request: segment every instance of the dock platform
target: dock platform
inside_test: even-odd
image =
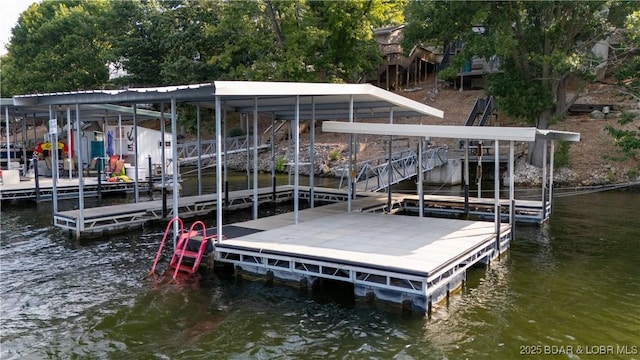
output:
[[[173,200],[168,197],[165,211],[161,200],[142,201],[138,203],[122,204],[90,208],[84,208],[82,216],[79,209],[57,212],[53,216],[54,225],[78,236],[86,235],[95,236],[142,227],[145,223],[167,219],[173,217]],[[424,195],[424,212],[426,216],[458,217],[464,214],[464,196]],[[178,213],[180,217],[187,218],[202,216],[217,210],[216,194],[179,197]],[[545,222],[552,209],[548,203],[544,219],[542,215],[542,203],[538,201],[515,200],[515,221],[519,223],[531,223],[535,224]],[[358,199],[352,201],[352,207],[365,206],[358,211],[376,212],[389,212],[387,195],[382,193],[363,192],[358,194]],[[293,201],[294,187],[290,185],[277,186],[274,194],[272,188],[258,188],[258,204]],[[229,199],[225,201],[225,210],[236,210],[250,208],[253,203],[253,190],[229,191]],[[391,212],[403,211],[414,214],[419,210],[418,195],[402,194],[392,194]],[[324,204],[339,203],[346,203],[347,191],[338,189],[315,187],[314,192],[314,200]],[[470,214],[482,219],[493,219],[494,206],[493,199],[485,198],[469,198]],[[501,200],[501,217],[504,222],[508,221],[509,200]],[[309,187],[299,186],[299,198],[308,200],[311,192]],[[275,221],[274,217],[269,217],[269,222]]]
[[[0,201],[22,200],[45,201],[51,201],[53,197],[53,178],[41,178],[39,181],[39,188],[37,188],[34,179],[20,181],[18,184],[6,184],[0,185]],[[114,193],[133,193],[135,188],[135,182],[112,182],[102,181],[99,186],[97,179],[93,178],[84,180],[83,195],[89,197],[94,197],[98,195],[98,191],[103,194]],[[77,178],[71,179],[60,178],[56,184],[56,195],[58,199],[77,199],[79,195],[79,181]],[[148,191],[149,182],[138,182],[139,192]]]
[[[168,197],[164,211],[162,200],[141,201],[143,202],[88,208],[84,208],[82,215],[79,209],[59,212],[53,214],[54,225],[75,234],[98,235],[139,227],[148,222],[166,219],[173,217],[173,200]],[[187,218],[205,215],[217,209],[216,194],[201,195],[181,197],[178,201],[178,213],[180,217]],[[285,185],[276,187],[275,194],[272,188],[258,188],[258,204],[273,202],[278,203],[292,200],[294,191],[292,186]],[[224,210],[235,210],[252,207],[253,202],[253,190],[230,191]],[[319,201],[330,202],[346,201],[346,192],[332,189],[314,188],[314,198]],[[308,199],[310,195],[309,187],[300,187],[300,197]]]
[[[346,204],[338,203],[300,211],[298,224],[293,224],[293,214],[289,213],[232,225],[240,236],[219,241],[215,247],[216,261],[233,264],[237,271],[284,280],[290,282],[311,284],[319,278],[352,283],[356,297],[398,304],[402,304],[403,308],[430,314],[433,307],[446,300],[451,292],[459,288],[466,279],[466,270],[477,263],[490,261],[508,249],[511,238],[511,225],[501,223],[498,237],[495,224],[490,222],[394,215],[369,212],[387,201],[385,196],[371,196],[352,201],[352,212],[346,212]],[[394,196],[393,202],[402,202],[402,197]]]

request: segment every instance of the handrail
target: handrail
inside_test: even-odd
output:
[[[491,96],[487,99],[483,114],[482,115],[479,123],[478,126],[485,126],[488,119],[493,110],[493,104],[494,100],[493,96]]]
[[[386,156],[379,157],[368,161],[359,162],[355,167],[359,170],[356,176],[355,181],[359,189],[366,191],[379,191],[389,186],[411,177],[417,174],[418,154],[412,149],[408,148],[392,154],[391,163]],[[448,147],[444,146],[434,147],[423,150],[422,163],[422,171],[425,172],[442,165],[447,162],[447,157]],[[343,170],[341,177],[339,188],[342,188],[346,186],[345,172]],[[390,185],[388,180],[390,173],[392,178]]]
[[[178,157],[180,165],[184,165],[198,161],[197,146],[198,146],[197,142],[189,142],[187,143],[178,144]],[[254,147],[249,143],[249,139],[246,135],[241,137],[228,138],[223,145],[223,151],[229,154],[236,153],[247,149],[251,150]],[[200,157],[204,163],[206,161],[214,161],[216,154],[216,140],[208,140],[210,141],[201,142],[201,148]],[[259,150],[268,146],[263,144],[261,140],[261,145],[257,146]],[[224,153],[220,155],[224,157]]]
[[[196,221],[191,225],[187,234],[190,236],[193,232],[196,225],[201,225],[202,229],[202,239],[198,253],[198,257],[195,259],[194,264],[192,269],[195,270],[199,265],[203,248],[203,246],[206,246],[207,237],[206,236],[206,228],[205,224],[201,221]],[[175,267],[173,278],[174,279],[176,278],[181,266],[184,255],[184,251],[189,243],[189,236],[180,243],[181,247],[177,250],[180,250],[180,257]]]
[[[162,252],[168,234],[174,221],[178,221],[179,225],[179,233],[182,234],[184,230],[183,223],[182,219],[178,217],[174,218],[172,218],[168,223],[163,237],[161,241],[160,246],[156,255],[154,262],[150,271],[147,275],[148,276],[155,274],[155,269],[156,267]]]

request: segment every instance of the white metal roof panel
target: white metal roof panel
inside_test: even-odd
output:
[[[518,127],[478,127],[456,126],[433,125],[399,124],[359,123],[354,122],[352,123],[332,121],[327,121],[322,124],[323,131],[328,132],[348,133],[380,135],[431,137],[462,139],[495,140],[535,141],[536,128]]]

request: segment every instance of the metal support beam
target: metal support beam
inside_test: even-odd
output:
[[[258,100],[256,96],[254,99],[253,126],[253,218],[254,220],[258,219],[258,149],[257,151],[258,145]],[[249,148],[249,143],[247,137],[247,148]]]
[[[310,162],[309,175],[310,199],[309,197],[310,204],[310,208],[314,208],[315,198],[314,191],[315,183],[314,185],[315,165],[315,109],[315,97],[312,97],[311,101],[312,111],[311,109],[310,130]]]
[[[299,218],[299,158],[300,148],[299,144],[300,108],[300,99],[299,95],[296,95],[295,100],[295,106],[294,129],[294,141],[295,145],[294,158],[294,224],[298,224]]]
[[[216,213],[216,242],[220,242],[222,238],[222,215],[223,209],[221,205],[222,203],[222,163],[221,159],[222,147],[222,132],[221,125],[222,127],[221,101],[220,96],[215,96],[215,106],[216,128],[216,202],[217,206]],[[226,162],[226,155],[225,160]]]

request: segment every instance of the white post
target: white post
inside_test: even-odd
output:
[[[551,208],[551,213],[553,210],[553,193],[554,163],[555,141],[551,141],[550,146],[550,166],[549,164],[550,169],[549,180],[548,201],[549,205]]]
[[[310,125],[310,158],[309,181],[309,196],[310,208],[314,208],[314,191],[315,155],[315,97],[312,97],[311,101],[312,105]]]
[[[79,217],[78,222],[76,225],[76,238],[80,238],[80,234],[84,229],[84,195],[83,191],[84,185],[84,181],[82,169],[82,157],[81,134],[81,127],[79,105],[78,103],[75,104],[76,120],[76,132],[75,141],[77,150],[78,162],[78,172],[79,194],[78,201]]]
[[[254,220],[258,219],[258,148],[257,150],[258,144],[258,98],[254,97],[253,127],[253,218]],[[247,141],[247,148],[249,144]]]
[[[515,235],[515,197],[514,192],[515,194],[514,165],[515,158],[514,153],[514,141],[512,140],[510,141],[509,156],[509,164],[508,168],[509,174],[509,223],[511,226],[511,240],[513,240]]]
[[[495,139],[494,146],[494,209],[494,216],[496,236],[497,243],[497,247],[498,255],[500,252],[500,232],[501,228],[500,193],[500,170],[499,147],[499,141]]]
[[[52,157],[51,162],[51,168],[53,181],[52,182],[52,195],[53,211],[54,215],[56,214],[58,209],[57,198],[57,186],[58,174],[57,151],[58,147],[57,130],[57,119],[53,119],[53,110],[51,105],[49,105],[49,134],[54,136],[49,136],[49,140],[51,145],[51,150],[50,152]],[[55,130],[52,130],[52,127],[55,127]]]
[[[419,138],[418,145],[418,163],[417,167],[418,175],[418,187],[419,213],[419,217],[424,217],[424,200],[423,177],[423,166],[422,168],[423,162],[423,138]]]
[[[172,148],[172,173],[172,204],[173,218],[175,219],[179,218],[179,200],[178,177],[178,170],[177,137],[177,112],[176,114],[177,107],[175,95],[171,99],[171,126],[172,138],[171,142]],[[174,235],[178,234],[177,226],[178,226],[177,220],[174,224]],[[174,236],[174,250],[175,248],[175,241],[176,236]]]
[[[543,223],[546,219],[546,210],[547,182],[546,184],[547,178],[547,140],[543,140],[543,159],[542,168],[543,172],[542,177],[542,195],[541,199],[542,205],[541,220]]]
[[[215,106],[216,128],[216,236],[216,242],[220,242],[222,239],[222,214],[223,210],[222,203],[222,163],[221,159],[222,147],[222,133],[221,128],[222,124],[221,103],[220,96],[215,96]],[[226,155],[225,160],[226,162]]]
[[[348,187],[347,192],[348,190],[347,199],[348,199],[347,204],[347,212],[351,212],[352,202],[352,189],[353,185],[352,181],[352,171],[353,161],[352,163],[353,137],[350,133],[348,137],[349,138],[348,169]],[[352,123],[353,121],[353,110],[354,100],[352,94],[349,101],[349,122]]]
[[[300,114],[300,99],[299,95],[296,95],[295,103],[294,130],[294,141],[295,145],[294,156],[294,224],[298,224],[299,218],[299,154],[300,150],[299,145],[299,136]]]
[[[134,175],[134,202],[137,203],[139,202],[139,177],[138,168],[139,164],[138,159],[138,144],[137,121],[137,108],[136,104],[132,105],[133,121],[134,143],[134,170],[135,168]]]
[[[197,163],[197,195],[202,195],[202,188],[201,169],[202,165],[201,142],[201,129],[200,131],[201,123],[201,114],[200,105],[197,105],[196,111],[197,129],[197,154],[198,158]]]
[[[11,170],[11,161],[10,146],[10,142],[9,117],[8,106],[5,106],[5,114],[6,134],[6,141],[7,161],[7,170]],[[51,107],[50,109],[50,119],[51,117]]]
[[[67,156],[69,164],[68,163],[69,171],[69,180],[73,179],[72,178],[73,161],[72,160],[73,155],[71,151],[71,147],[72,143],[71,138],[72,140],[71,133],[71,112],[70,105],[67,105],[67,135],[68,151],[69,149]]]

